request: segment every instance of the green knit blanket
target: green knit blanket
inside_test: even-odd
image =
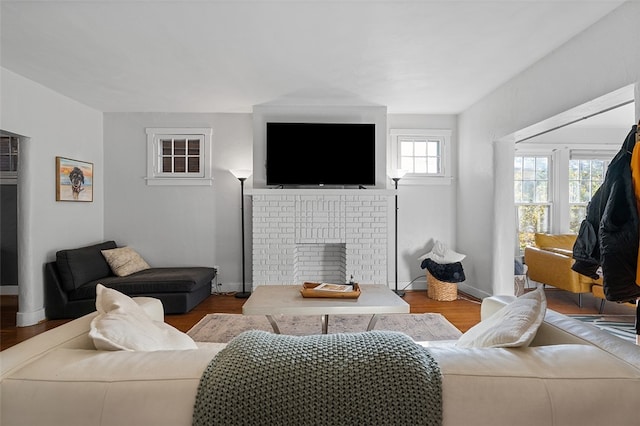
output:
[[[438,365],[429,352],[403,333],[384,331],[305,336],[278,335],[261,331],[246,331],[235,338],[214,357],[204,372],[198,387],[192,425],[433,425],[442,425],[441,375]]]

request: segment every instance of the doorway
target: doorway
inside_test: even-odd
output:
[[[20,137],[0,131],[0,294],[18,295],[18,181],[19,151]]]
[[[629,104],[637,100],[636,93],[640,94],[640,89],[636,89],[636,85],[632,84],[605,95],[517,131],[497,139],[494,143],[495,166],[494,223],[499,224],[514,224],[510,226],[495,226],[493,238],[495,250],[494,264],[495,268],[495,280],[494,291],[508,293],[513,290],[514,256],[518,257],[518,225],[516,217],[514,190],[514,159],[517,146],[534,137],[543,135],[590,117],[594,117],[605,111]],[[636,101],[635,108],[635,119],[625,125],[627,133],[640,113]],[[617,137],[617,148],[620,149],[624,135]],[[571,222],[567,219],[566,223]]]
[[[603,181],[610,161],[619,150],[625,138],[635,121],[635,102],[631,101],[602,111],[595,112],[589,116],[541,134],[516,143],[514,167],[515,204],[518,228],[518,244],[516,254],[522,254],[525,245],[532,245],[534,232],[557,234],[577,234],[580,224],[585,217],[588,203],[595,192]]]

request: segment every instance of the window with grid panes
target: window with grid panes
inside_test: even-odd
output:
[[[5,172],[16,172],[18,164],[18,141],[17,137],[6,136],[2,136],[0,139],[0,171]]]
[[[17,178],[18,164],[18,138],[13,136],[0,136],[0,176],[3,178]]]
[[[392,169],[404,169],[407,173],[400,182],[413,179],[417,181],[426,178],[439,178],[450,177],[449,155],[451,130],[415,129],[393,129],[390,131],[392,148]]]
[[[403,137],[401,135],[398,140],[400,148],[400,168],[412,174],[420,174],[441,175],[441,141],[436,139],[419,138],[408,136]]]
[[[570,232],[577,234],[581,224],[586,216],[587,205],[604,180],[604,179],[610,160],[602,158],[585,158],[572,153],[572,157],[569,161],[569,210],[570,208],[569,228]]]
[[[148,150],[149,155],[147,183],[151,185],[211,185],[210,159],[211,128],[193,129],[147,128]]]
[[[534,244],[534,233],[550,233],[551,225],[550,220],[552,203],[550,179],[551,161],[551,156],[539,156],[517,155],[514,158],[514,195],[518,225],[518,237],[520,250],[523,251],[525,246]]]
[[[160,138],[161,150],[161,159],[159,163],[160,169],[159,174],[191,174],[198,177],[202,177],[202,164],[203,158],[201,154],[202,150],[203,136],[193,137],[195,136],[188,137],[179,136],[175,137],[166,137]]]

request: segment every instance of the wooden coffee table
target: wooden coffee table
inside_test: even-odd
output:
[[[243,306],[243,315],[265,315],[269,321],[275,333],[281,333],[274,317],[276,315],[320,315],[322,322],[322,334],[328,334],[328,315],[333,314],[371,314],[372,317],[368,324],[367,331],[373,330],[379,314],[410,313],[410,306],[385,285],[369,284],[360,285],[361,295],[356,299],[332,298],[304,298],[300,292],[302,285],[263,285],[256,288]]]

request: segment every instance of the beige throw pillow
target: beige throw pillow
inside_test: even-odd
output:
[[[143,309],[131,298],[117,291],[98,284],[96,288],[96,307],[98,314],[91,322],[89,336],[98,350],[154,351],[161,350],[178,350],[197,349],[197,345],[188,335],[161,321],[156,321],[150,318]]]
[[[537,331],[545,316],[547,304],[543,286],[539,286],[536,290],[524,294],[511,303],[505,306],[483,321],[475,325],[462,335],[456,343],[457,347],[513,347],[528,346],[535,336]]]
[[[124,247],[113,249],[101,251],[112,271],[117,276],[126,276],[142,270],[149,269],[150,267],[147,263],[139,254],[129,247]]]

